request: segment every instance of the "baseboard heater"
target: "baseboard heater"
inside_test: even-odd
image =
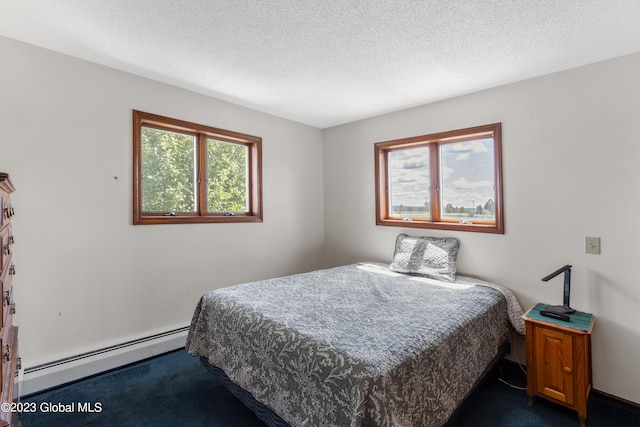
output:
[[[20,396],[24,397],[120,367],[184,347],[189,326],[175,329],[103,348],[31,367],[25,367],[22,376],[18,384]]]

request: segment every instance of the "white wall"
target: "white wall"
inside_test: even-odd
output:
[[[322,185],[322,131],[173,87],[0,37],[1,62],[0,75],[0,170],[10,173],[17,190],[12,197],[17,214],[14,221],[16,274],[14,282],[17,307],[16,322],[20,327],[20,354],[26,367],[187,325],[200,295],[210,289],[232,284],[321,268],[324,239]],[[262,137],[264,222],[251,224],[132,225],[132,108]]]
[[[325,130],[324,138],[325,220],[327,264],[334,265],[360,260],[391,261],[395,237],[400,232],[417,235],[454,235],[460,239],[459,271],[507,285],[513,289],[525,310],[538,302],[562,303],[562,277],[546,284],[540,281],[542,277],[565,264],[573,264],[571,305],[579,310],[591,312],[597,317],[593,335],[593,360],[594,388],[636,402],[640,402],[640,371],[637,366],[640,349],[640,289],[636,272],[640,234],[636,216],[640,211],[640,78],[640,54],[617,59]],[[373,143],[382,141],[486,124],[495,122],[503,123],[503,169],[506,234],[502,235],[409,229],[375,226]],[[584,254],[584,236],[601,236],[602,254]]]

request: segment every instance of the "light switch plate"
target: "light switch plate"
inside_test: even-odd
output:
[[[592,237],[586,236],[585,239],[585,253],[594,254],[600,254],[600,238],[598,237]]]

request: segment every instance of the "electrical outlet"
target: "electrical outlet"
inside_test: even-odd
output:
[[[586,236],[585,239],[585,253],[594,254],[600,254],[600,238],[598,237],[592,237]]]

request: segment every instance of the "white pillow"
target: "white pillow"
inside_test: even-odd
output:
[[[401,273],[411,274],[428,277],[444,281],[451,282],[455,280],[457,256],[460,244],[459,239],[455,238],[415,237],[404,234],[399,234],[396,240],[394,256],[389,269]]]

